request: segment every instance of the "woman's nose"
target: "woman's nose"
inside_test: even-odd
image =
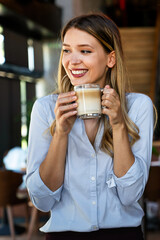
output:
[[[72,54],[70,57],[70,63],[73,64],[77,64],[81,63],[81,60],[78,54]]]

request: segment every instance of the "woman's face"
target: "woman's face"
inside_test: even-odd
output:
[[[65,70],[73,86],[79,85],[87,83],[99,84],[101,88],[105,86],[105,81],[107,69],[108,69],[107,64],[108,56],[104,49],[96,38],[84,31],[74,28],[70,28],[66,33],[64,38],[63,47],[63,52],[62,63]]]

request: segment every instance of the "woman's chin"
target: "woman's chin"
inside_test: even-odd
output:
[[[80,85],[87,84],[90,82],[86,80],[77,79],[75,80],[70,80],[72,85],[75,86]]]

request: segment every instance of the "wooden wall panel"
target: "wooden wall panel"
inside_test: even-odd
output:
[[[136,92],[146,93],[144,94],[150,95],[151,84],[153,71],[154,52],[155,34],[155,28],[153,27],[139,27],[137,28],[121,28],[120,30],[122,38],[122,42],[124,51],[125,59],[128,72],[128,74],[131,84],[131,89]]]

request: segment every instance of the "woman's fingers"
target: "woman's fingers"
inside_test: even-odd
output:
[[[79,105],[75,102],[77,98],[76,94],[72,90],[72,92],[63,93],[59,94],[56,104],[54,112],[55,112],[56,119],[57,123],[57,129],[60,131],[64,131],[68,133],[70,130],[76,118],[77,110],[77,105]]]
[[[72,102],[76,100],[77,98],[76,94],[74,93],[76,92],[66,92],[68,93],[59,94],[57,101],[58,105],[67,104]]]
[[[76,103],[74,103],[77,98],[77,95],[76,97],[75,92],[66,92],[68,93],[63,93],[59,94],[56,104],[54,112],[55,112],[55,115],[60,115],[64,112],[62,111],[68,111],[72,109],[77,107],[78,106],[74,105]]]
[[[119,97],[117,93],[114,89],[110,88],[111,87],[107,85],[104,89],[102,97],[102,113],[108,115],[109,117],[110,123],[112,126],[122,121],[123,117],[122,116],[121,106]]]
[[[61,121],[63,122],[67,119],[77,114],[77,112],[78,111],[75,110],[67,112],[62,115],[61,116]]]
[[[62,112],[67,112],[71,110],[76,109],[78,105],[77,103],[72,103],[68,104],[59,106],[59,111]]]
[[[66,92],[68,93],[63,93],[59,94],[54,111],[56,119],[56,131],[64,134],[68,134],[70,131],[73,125],[76,118],[77,112],[77,105],[79,105],[75,102],[77,98],[75,92]]]
[[[118,106],[119,106],[120,100],[119,102],[119,97],[118,97],[114,94],[109,93],[105,94],[107,93],[103,94],[102,99],[102,106],[108,108],[114,108]]]
[[[117,100],[114,98],[116,97],[109,95],[111,96],[107,95],[103,95],[102,98],[102,106],[104,106],[110,108],[114,106],[115,104],[116,106]]]
[[[118,94],[117,93],[114,89],[105,87],[103,91],[103,96],[101,97],[109,97],[107,98],[112,97],[113,97],[118,100],[119,98]]]

